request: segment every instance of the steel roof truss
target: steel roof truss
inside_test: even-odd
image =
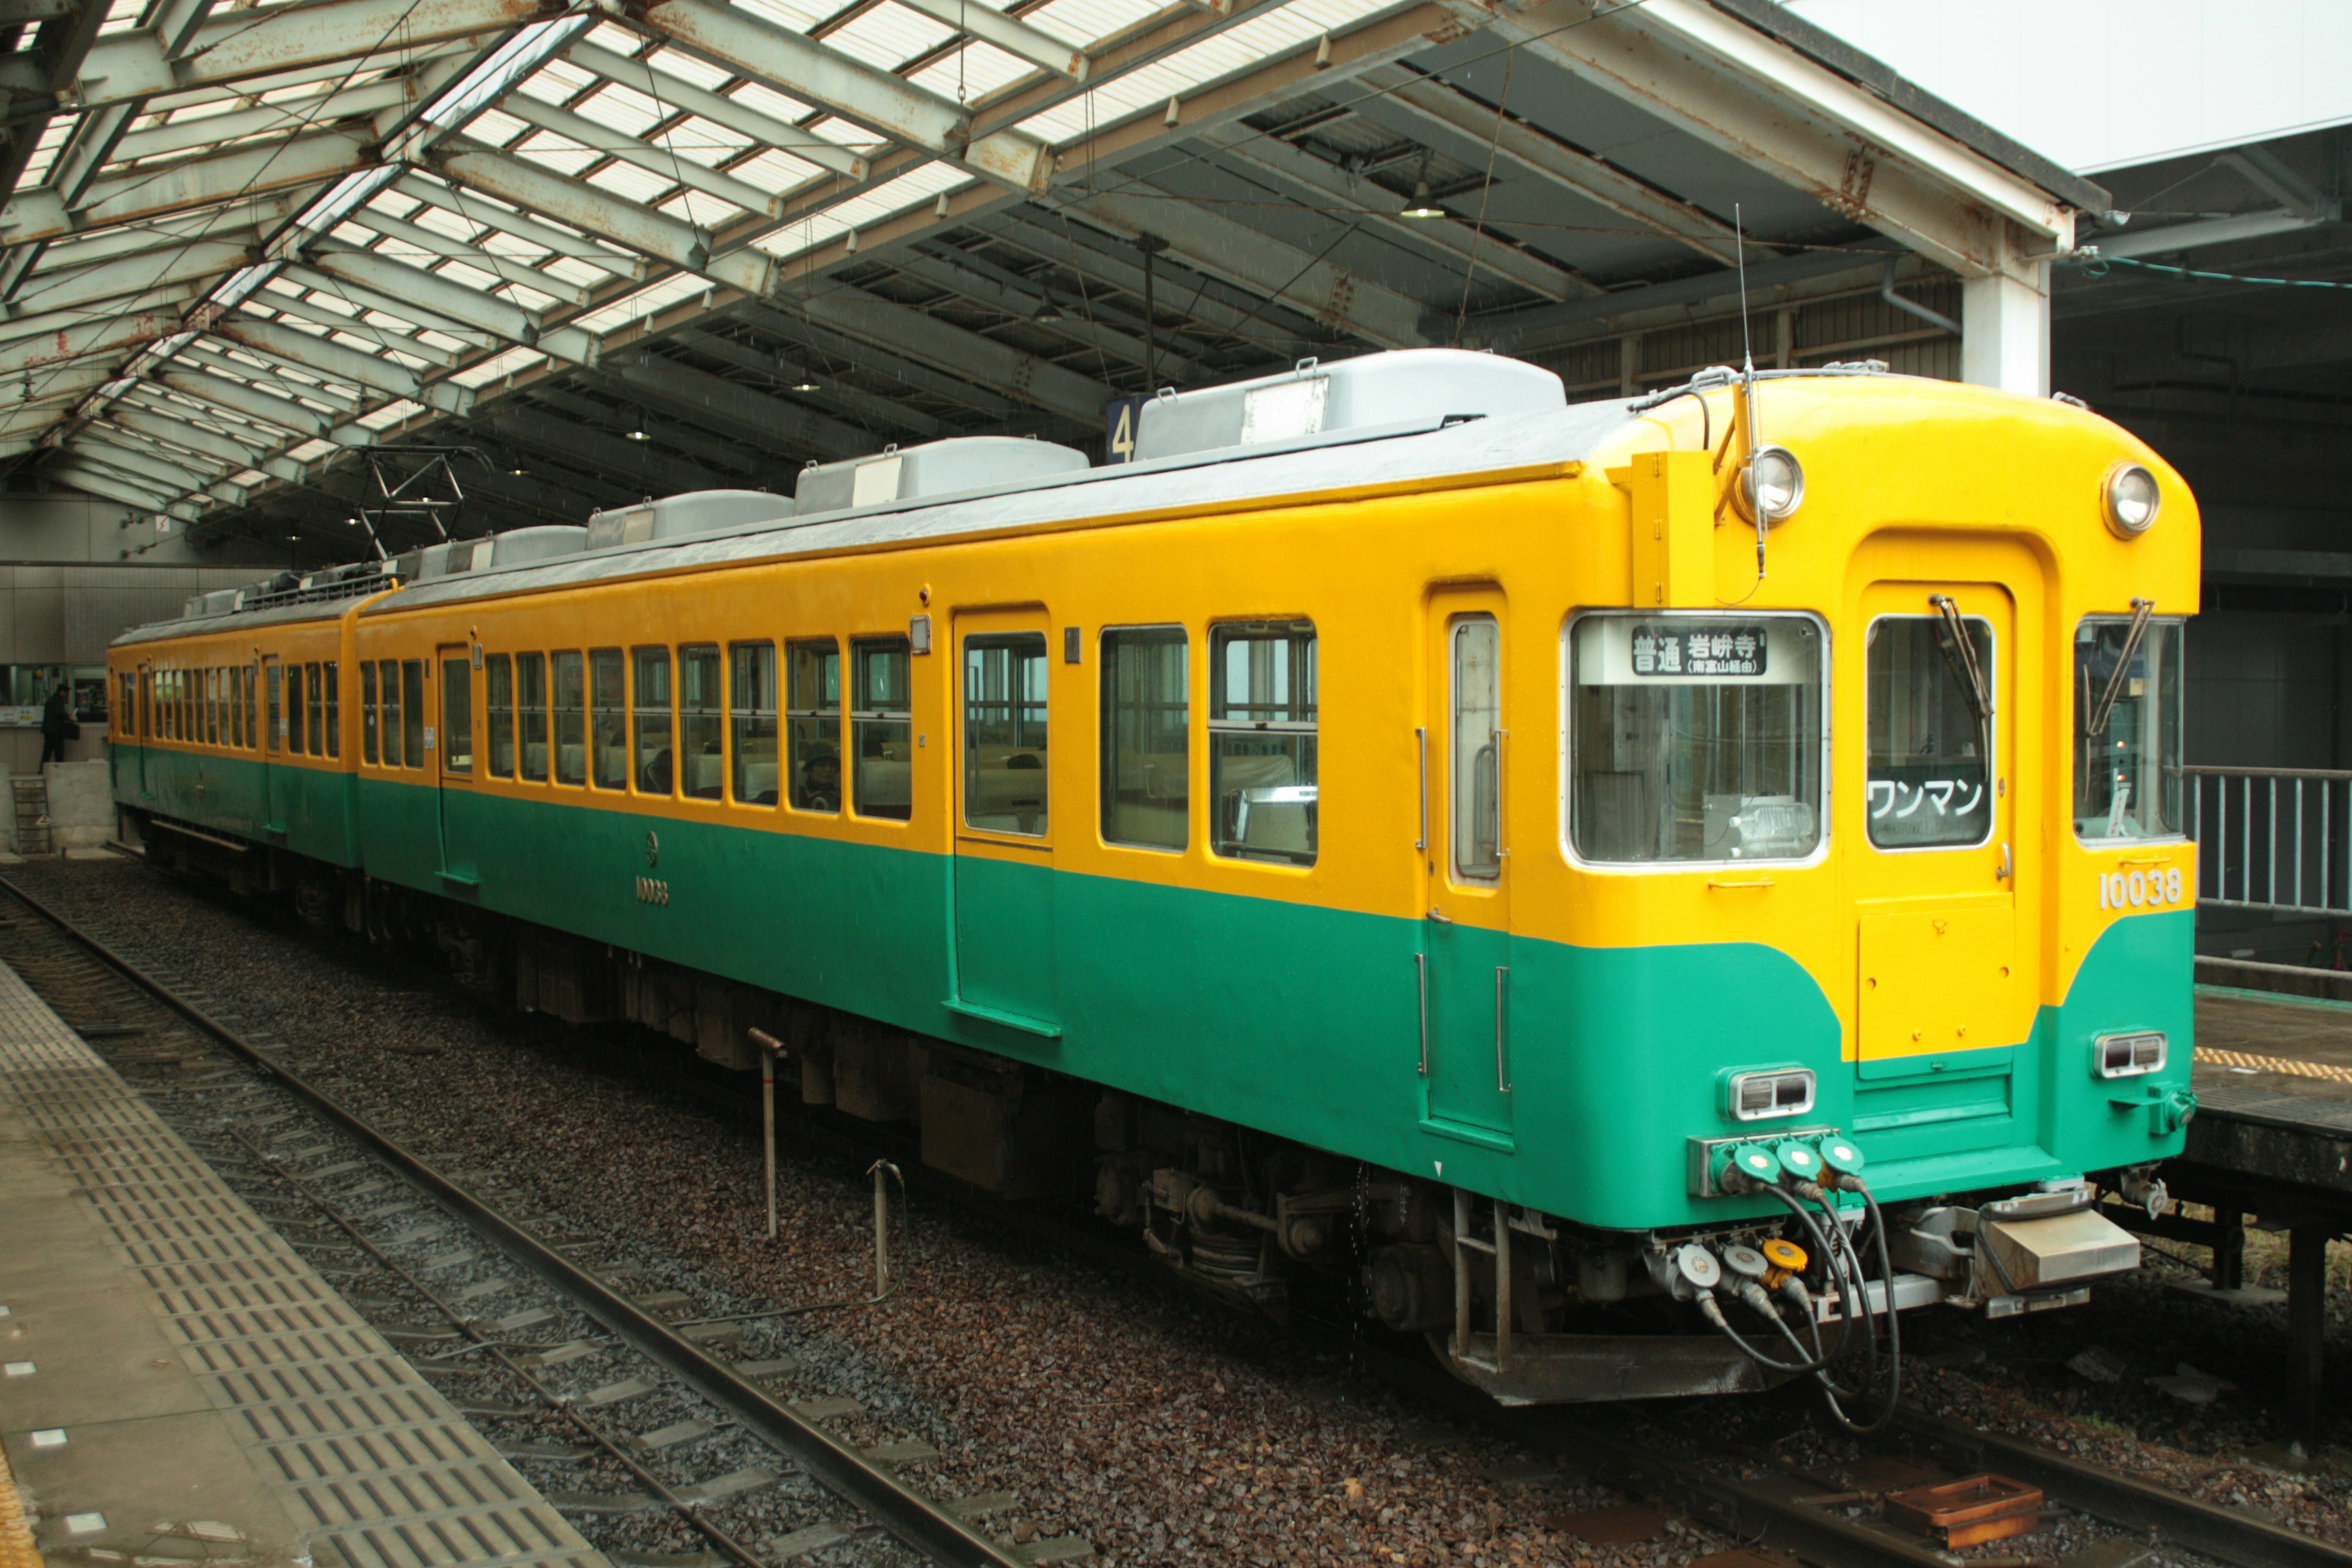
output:
[[[367,388],[460,416],[471,412],[474,392],[451,383],[425,381],[415,374],[383,357],[339,344],[297,329],[240,314],[226,316],[212,323],[211,333],[255,352],[317,373],[341,384]]]
[[[341,175],[366,165],[371,156],[368,138],[340,131],[248,144],[160,168],[135,168],[102,177],[93,184],[83,205],[69,209],[57,192],[45,187],[19,194],[0,211],[0,242],[16,244],[60,237],[78,231],[169,215]]]
[[[390,189],[443,210],[470,224],[483,225],[558,255],[586,262],[621,277],[642,281],[649,271],[642,257],[599,244],[592,236],[569,233],[530,214],[518,212],[499,202],[468,198],[467,193],[410,172],[402,174]]]
[[[572,141],[601,154],[619,160],[668,180],[699,191],[771,220],[782,216],[785,198],[696,162],[526,94],[517,92],[500,106],[504,113]]]
[[[704,89],[672,75],[656,73],[650,64],[583,41],[567,49],[565,58],[583,69],[642,93],[667,107],[688,111],[853,180],[863,181],[868,174],[868,159],[807,129],[774,118],[721,94]]]
[[[62,310],[148,291],[159,287],[223,276],[250,262],[253,253],[244,245],[216,241],[186,242],[163,260],[143,253],[77,268],[35,274],[5,310],[11,316],[47,310]]]
[[[590,304],[593,293],[588,287],[546,274],[520,261],[502,257],[447,235],[389,216],[363,205],[348,214],[343,220],[398,241],[423,248],[435,257],[458,260],[499,278],[503,281],[536,290],[578,308]]]
[[[328,410],[348,416],[360,412],[362,401],[349,393],[316,384],[298,374],[289,374],[287,367],[265,359],[257,364],[250,350],[231,353],[232,344],[215,345],[200,340],[183,344],[174,357],[176,362],[196,366],[224,376],[235,376],[254,382],[275,383],[267,389],[275,394],[325,405]]]
[[[446,370],[457,367],[465,354],[366,321],[363,315],[346,315],[329,310],[309,300],[272,289],[257,291],[239,306],[249,314],[266,309],[324,327],[334,332],[363,338],[391,352],[409,355]]]

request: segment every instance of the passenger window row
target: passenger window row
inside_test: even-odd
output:
[[[121,677],[125,698],[124,723],[132,732],[152,740],[247,750],[259,747],[261,731],[256,713],[256,670],[249,666],[149,670]]]
[[[840,646],[832,638],[784,644],[790,705],[779,710],[777,644],[766,641],[663,647],[491,654],[483,661],[488,773],[494,778],[774,807],[786,796],[795,810],[832,814],[841,810],[843,694]],[[903,821],[911,816],[911,715],[907,700],[908,644],[900,638],[851,639],[854,813]],[[785,724],[784,755],[779,758],[779,717]]]

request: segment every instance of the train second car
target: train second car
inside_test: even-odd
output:
[[[1303,1289],[1346,1296],[1503,1401],[1578,1400],[1752,1389],[1799,1375],[1847,1388],[1904,1311],[1942,1302],[2000,1316],[2068,1304],[2138,1258],[2098,1200],[2148,1195],[2188,1118],[2194,861],[2180,818],[2181,637],[2199,577],[2198,516],[2179,478],[2126,432],[2075,406],[1855,367],[1701,378],[1642,400],[1570,405],[1548,372],[1486,355],[1413,350],[1156,399],[1143,409],[1135,463],[1107,468],[1040,442],[965,437],[808,470],[794,497],[690,495],[205,601],[116,644],[115,798],[158,858],[294,895],[311,917],[439,951],[486,995],[581,1022],[634,1019],[743,1068],[755,1027],[784,1042],[808,1102],[919,1128],[927,1162],[1003,1195],[1090,1205],[1202,1286],[1272,1310]]]

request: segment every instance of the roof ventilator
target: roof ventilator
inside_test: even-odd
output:
[[[682,493],[630,506],[602,510],[590,516],[586,549],[593,550],[698,535],[726,529],[788,520],[795,510],[794,500],[762,490],[713,489]]]
[[[798,477],[793,510],[799,516],[1012,485],[1087,469],[1090,466],[1085,454],[1075,449],[1030,438],[1004,437],[968,437],[943,439],[901,449],[893,445],[879,454],[805,468]]]
[[[1486,417],[1561,411],[1568,404],[1559,377],[1534,365],[1492,354],[1453,349],[1419,349],[1371,353],[1325,366],[1314,358],[1303,359],[1288,373],[1181,394],[1164,390],[1141,408],[1135,459],[1140,462],[1228,449],[1333,437],[1421,433]]]

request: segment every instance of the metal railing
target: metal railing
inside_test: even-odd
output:
[[[2200,906],[2317,914],[2352,914],[2352,771],[2190,766],[2181,770],[2189,784],[2189,833],[2198,844],[2198,901]]]

